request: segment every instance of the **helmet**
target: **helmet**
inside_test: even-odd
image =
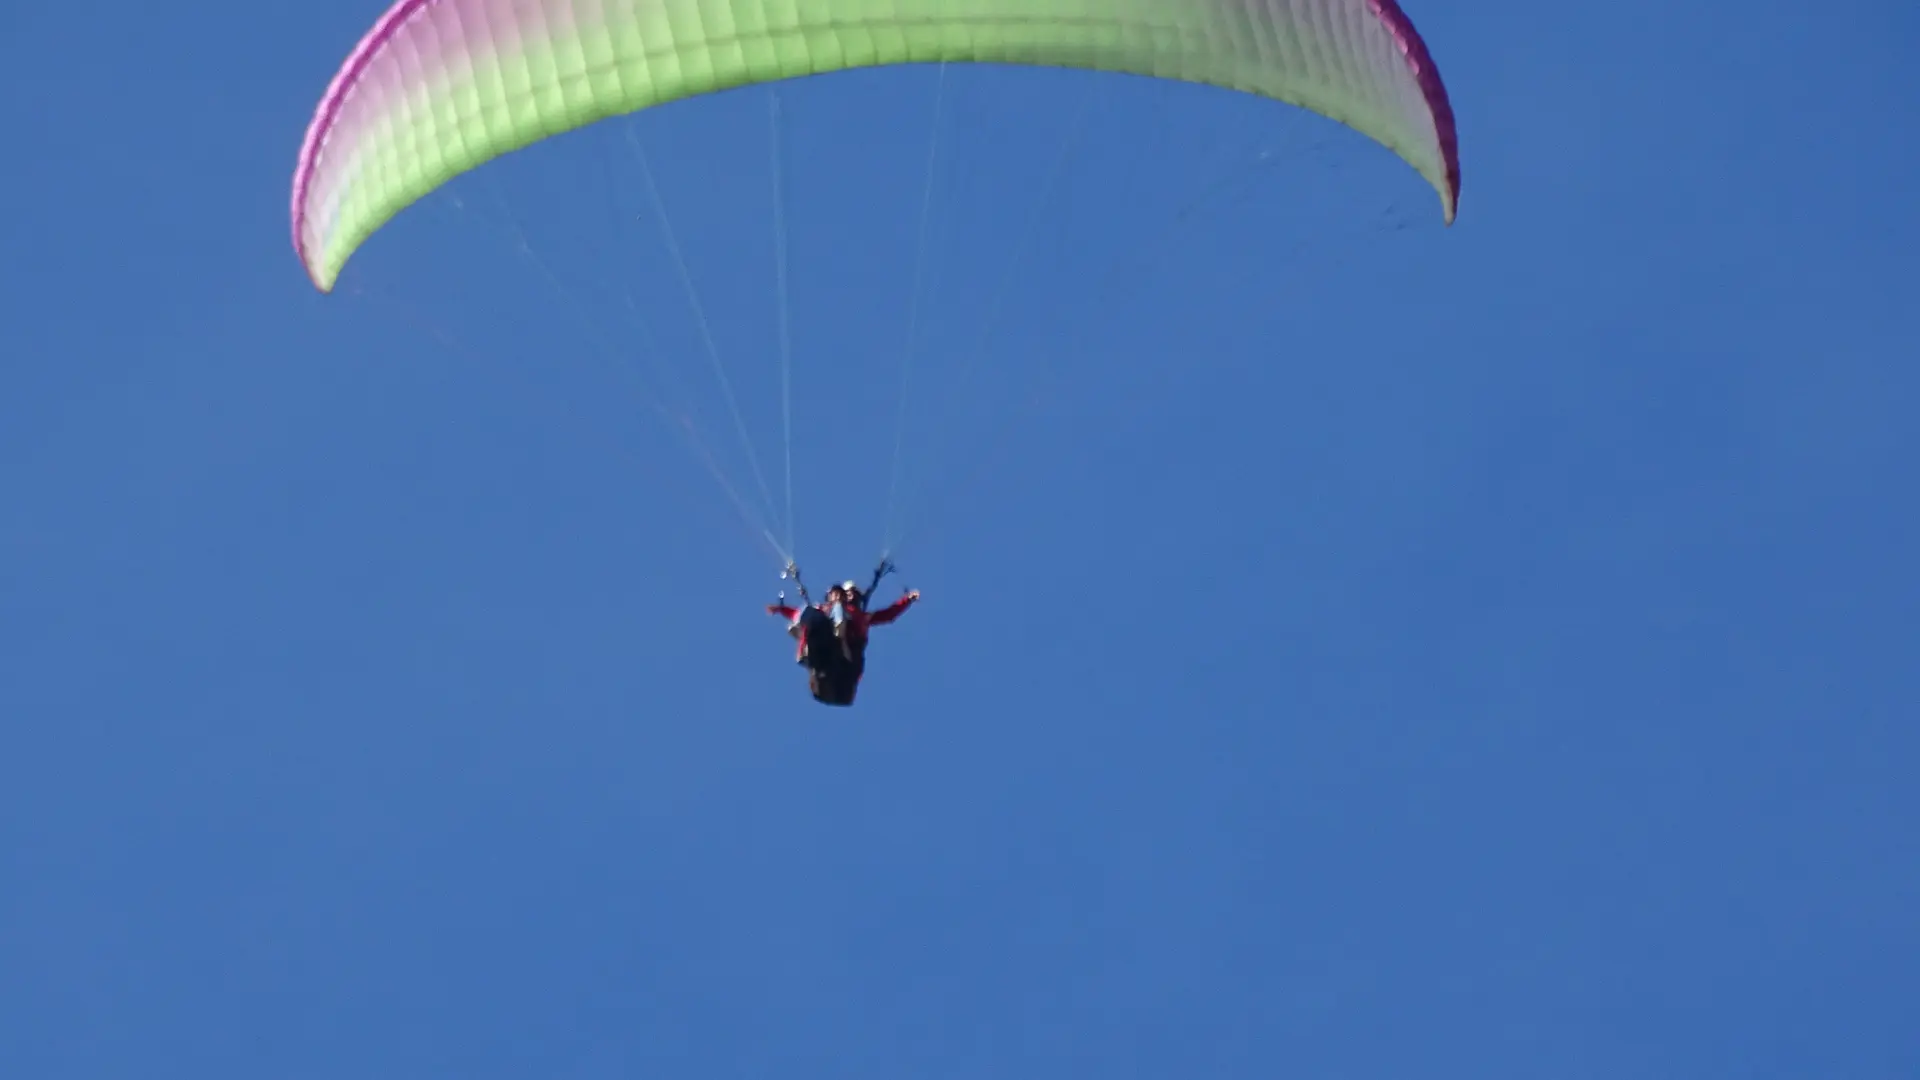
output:
[[[850,580],[841,583],[838,587],[850,602],[857,604],[862,603],[864,599],[863,594],[855,582]]]

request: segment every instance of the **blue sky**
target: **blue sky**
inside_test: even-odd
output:
[[[1410,2],[1460,113],[1465,192],[1455,228],[1403,164],[1347,132],[1247,98],[1139,81],[965,69],[914,69],[814,80],[780,92],[793,321],[797,551],[814,580],[865,572],[886,529],[902,371],[909,372],[904,492],[926,509],[896,555],[925,604],[877,635],[867,687],[850,713],[813,706],[767,604],[779,565],[630,377],[667,388],[745,498],[758,496],[626,136],[642,145],[776,503],[784,502],[767,94],[731,93],[547,144],[460,181],[380,234],[330,297],[310,289],[286,237],[287,180],[313,102],[379,5],[207,3],[12,6],[0,18],[0,113],[9,136],[0,239],[0,1062],[11,1077],[809,1077],[1890,1078],[1920,1075],[1920,856],[1914,401],[1920,109],[1902,62],[1920,15],[1891,1],[1696,5]],[[928,244],[915,239],[933,145]]]

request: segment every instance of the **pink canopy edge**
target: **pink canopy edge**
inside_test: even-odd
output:
[[[320,283],[310,261],[304,236],[307,215],[306,200],[318,165],[322,147],[346,98],[370,62],[414,14],[440,0],[398,0],[363,37],[332,80],[308,127],[298,156],[291,198],[292,235],[295,251],[317,287]]]
[[[1457,211],[1461,182],[1456,119],[1446,89],[1426,44],[1400,6],[1398,0],[1369,0],[1369,4],[1396,39],[1433,117],[1446,174],[1448,219],[1450,223]]]
[[[306,198],[318,165],[321,149],[350,90],[374,57],[415,13],[441,0],[398,0],[363,37],[332,80],[304,136],[297,161],[291,200],[292,239],[297,256],[318,286],[303,236],[307,217]],[[1369,5],[1396,39],[1433,116],[1446,170],[1449,221],[1456,211],[1461,184],[1456,123],[1448,95],[1429,50],[1397,0],[1368,0]]]

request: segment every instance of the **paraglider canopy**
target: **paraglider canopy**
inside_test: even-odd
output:
[[[1461,180],[1453,116],[1442,82],[1425,46],[1396,0],[996,0],[815,0],[802,4],[769,4],[759,0],[632,0],[592,4],[569,0],[399,0],[368,32],[334,78],[313,117],[300,152],[292,189],[292,243],[317,289],[329,291],[354,250],[393,216],[453,177],[538,140],[664,102],[744,85],[879,65],[978,62],[1081,68],[1215,85],[1292,103],[1351,126],[1399,154],[1434,186],[1449,224],[1456,212]]]

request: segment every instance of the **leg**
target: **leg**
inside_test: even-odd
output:
[[[817,669],[838,652],[838,644],[830,617],[816,608],[809,607],[802,610],[796,621],[794,631],[804,641],[805,649],[801,662]]]
[[[840,706],[851,705],[853,701],[855,682],[844,668],[815,669],[810,672],[810,691],[814,699],[821,704]]]

